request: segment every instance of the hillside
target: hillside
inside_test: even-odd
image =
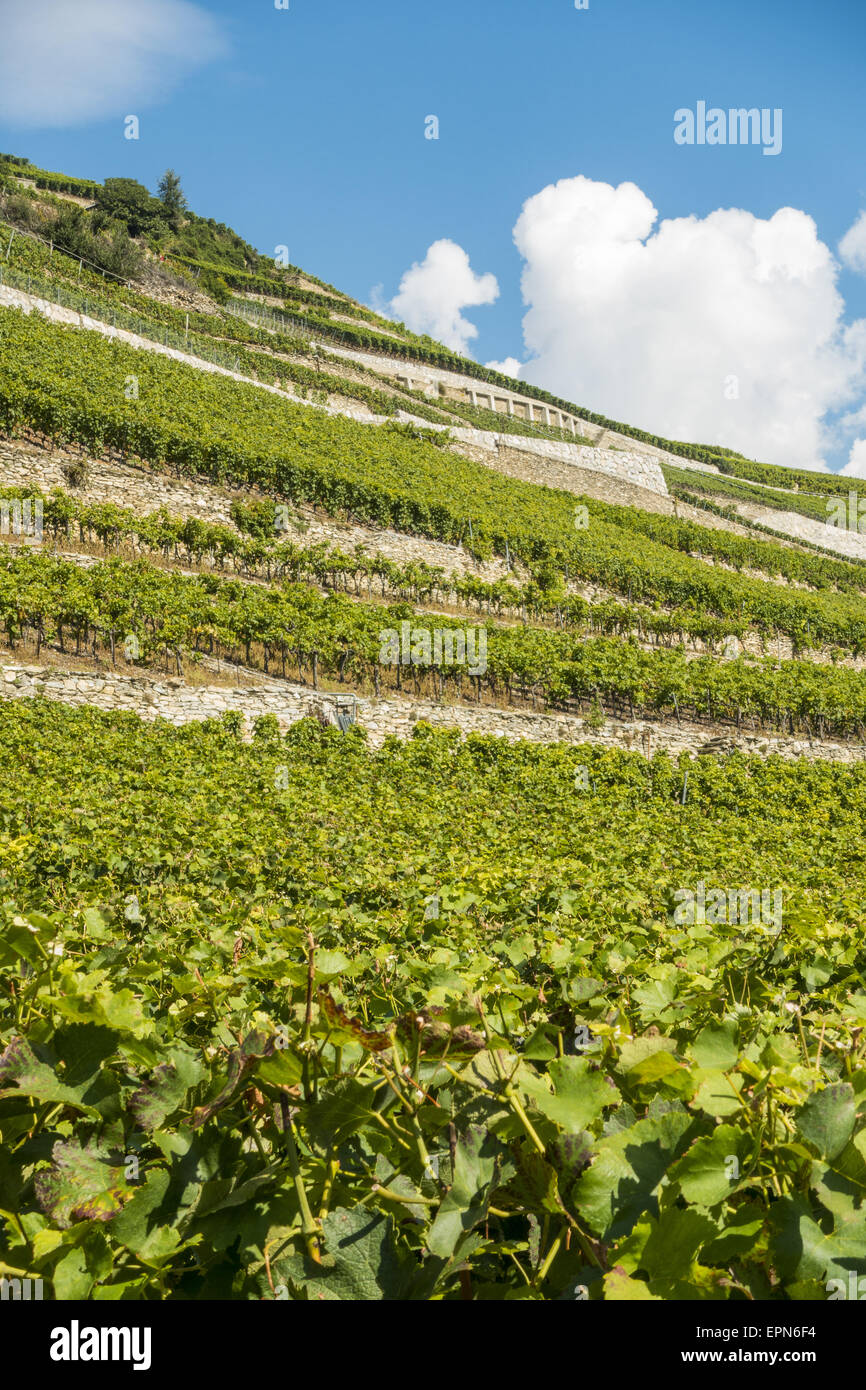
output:
[[[228,228],[119,179],[101,185],[0,155],[0,740],[16,773],[0,793],[0,1106],[3,1268],[50,1281],[56,1298],[169,1299],[814,1300],[866,1258],[862,1234],[866,1014],[861,826],[866,800],[866,541],[848,515],[850,479],[765,465],[723,448],[661,438],[487,369],[380,316],[306,269],[276,264]]]

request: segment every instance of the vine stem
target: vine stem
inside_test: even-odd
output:
[[[383,1073],[390,1087],[408,1114],[408,1121],[410,1130],[414,1139],[423,1171],[433,1170],[420,1126],[418,1122],[415,1109],[403,1092],[400,1073],[396,1068],[393,1076],[384,1061],[380,1061]],[[392,1038],[395,1062],[399,1065],[401,1059],[396,1042],[396,1038]]]
[[[504,1083],[503,1094],[509,1105],[516,1115],[538,1153],[543,1157],[546,1151],[545,1146],[532,1125],[515,1090],[512,1085],[511,1078],[506,1075],[497,1052],[491,1045],[490,1031],[484,1011],[479,1006],[479,1011],[487,1043],[495,1069],[500,1080]],[[520,1058],[517,1063],[519,1067]]]
[[[567,1226],[563,1226],[552,1243],[542,1264],[537,1271],[532,1284],[541,1284],[546,1277],[560,1249],[567,1230]]]
[[[421,1195],[413,1196],[407,1196],[399,1194],[380,1184],[374,1184],[370,1194],[361,1199],[362,1203],[368,1201],[371,1196],[378,1196],[388,1200],[408,1206],[417,1205],[436,1207],[440,1205],[440,1198],[427,1198]]]
[[[323,1219],[327,1213],[335,1180],[340,1167],[340,1160],[329,1155],[326,1166],[326,1172],[319,1209],[319,1221]]]
[[[573,1230],[584,1254],[596,1268],[603,1270],[604,1266],[593,1249],[591,1242],[578,1223],[560,1200],[558,1204],[562,1213],[565,1217],[571,1230]]]
[[[312,933],[308,931],[307,936],[308,955],[307,970],[305,1014],[302,1038],[304,1046],[303,1052],[302,1077],[305,1101],[310,1102],[313,1098],[312,1089],[310,1083],[310,1061],[308,1044],[311,1036],[312,1020],[312,1003],[315,968],[315,945]]]
[[[290,1170],[298,1201],[302,1220],[302,1229],[308,1254],[316,1264],[321,1264],[321,1255],[318,1242],[320,1228],[311,1211],[300,1168],[300,1164],[288,1102],[285,1097],[280,1097],[280,1105]]]

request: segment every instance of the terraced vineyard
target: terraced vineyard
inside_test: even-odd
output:
[[[386,327],[321,280],[246,255],[226,229],[207,233],[225,261],[194,255],[194,220],[166,252],[202,279],[123,285],[35,238],[11,237],[7,277],[38,276],[38,295],[119,327],[135,319],[148,343],[232,357],[244,382],[18,308],[0,306],[0,634],[9,685],[28,662],[100,686],[120,673],[145,699],[148,680],[269,680],[295,714],[167,722],[32,697],[0,700],[0,838],[0,1277],[42,1280],[54,1300],[815,1302],[849,1296],[849,1278],[866,1272],[866,972],[862,822],[866,811],[866,572],[861,564],[737,526],[728,506],[750,500],[820,518],[850,480],[771,469],[723,449],[668,442],[631,427],[630,438],[683,455],[683,469],[663,464],[671,492],[709,510],[642,509],[639,486],[625,504],[511,476],[461,453],[447,433],[395,415],[507,428],[503,417],[401,388],[357,361],[315,360],[308,340],[254,327],[203,296],[206,274],[373,348]],[[436,710],[446,729],[416,718],[410,739],[386,734],[374,752],[361,719],[298,718],[297,689]],[[570,719],[586,741],[517,742],[465,729],[468,715],[493,727],[504,712]],[[685,721],[712,734],[701,756],[625,752],[637,729],[672,730]],[[477,376],[483,369],[397,328],[400,356]],[[803,741],[804,757],[746,756],[744,738],[755,731]],[[261,389],[276,380],[332,401],[329,412]],[[31,201],[86,183],[40,172]],[[108,501],[91,476],[108,467],[130,487]],[[348,417],[345,400],[392,419],[379,425]],[[520,422],[511,443],[553,432]]]
[[[2,1061],[7,1226],[4,1259],[51,1278],[59,1297],[403,1298],[663,1298],[817,1298],[866,1253],[859,1210],[866,1163],[862,1034],[866,1017],[859,879],[866,771],[732,764],[691,769],[687,805],[680,804],[683,771],[664,759],[532,749],[424,733],[371,757],[359,736],[299,726],[284,740],[263,724],[247,746],[230,725],[170,731],[36,704],[3,717],[2,754],[27,772],[0,800],[6,851],[3,942],[9,1036]],[[782,890],[784,921],[683,920],[676,890],[700,880],[711,864],[711,888]]]

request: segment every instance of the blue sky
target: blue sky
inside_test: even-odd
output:
[[[382,302],[396,295],[403,273],[438,241],[447,239],[467,253],[473,274],[496,276],[498,299],[463,310],[478,332],[467,347],[478,360],[534,360],[526,373],[587,405],[646,426],[725,429],[717,407],[680,409],[661,364],[650,394],[637,392],[633,381],[643,362],[677,330],[697,343],[727,331],[715,302],[702,315],[667,291],[662,256],[628,279],[628,295],[588,301],[586,285],[564,293],[570,321],[557,322],[556,290],[537,288],[556,271],[546,251],[534,268],[536,340],[524,345],[520,255],[511,235],[525,202],[550,185],[582,176],[594,185],[634,183],[663,219],[706,218],[718,209],[740,208],[761,222],[787,206],[815,220],[818,240],[832,252],[866,206],[866,9],[861,0],[741,0],[696,5],[693,0],[593,0],[579,12],[571,0],[446,0],[408,5],[392,0],[291,0],[287,11],[266,0],[177,5],[177,0],[143,0],[126,11],[127,25],[153,5],[159,22],[178,9],[177,38],[154,71],[126,51],[127,38],[99,27],[104,0],[3,0],[2,7],[26,26],[41,11],[42,44],[64,45],[63,10],[95,28],[90,51],[114,76],[89,110],[86,93],[46,93],[45,115],[16,106],[14,89],[0,102],[0,149],[28,155],[37,164],[94,177],[132,175],[153,187],[167,164],[177,168],[194,210],[228,223],[266,253],[285,242],[293,260],[366,302],[377,285]],[[731,424],[736,447],[767,456],[773,446],[761,411],[782,415],[793,396],[818,392],[810,408],[816,459],[838,468],[866,427],[838,428],[839,419],[863,413],[854,365],[813,361],[797,335],[822,333],[833,292],[843,297],[836,333],[866,316],[866,273],[839,264],[802,298],[793,292],[768,306],[744,287],[743,336],[750,335],[751,315],[790,315],[798,362],[784,384],[745,351],[727,356],[754,380],[756,396]],[[703,100],[710,106],[783,109],[782,153],[767,157],[758,146],[678,146],[673,140],[674,112]],[[633,208],[612,233],[613,241],[647,239]],[[123,139],[123,117],[133,111],[142,119],[139,141]],[[779,357],[785,323],[757,350]],[[439,118],[439,140],[424,139],[426,115]],[[666,374],[689,370],[680,353],[671,354]],[[605,261],[598,283],[624,279]],[[615,318],[622,341],[599,343]],[[713,275],[713,237],[707,237],[705,275]],[[632,342],[642,307],[651,304],[645,327]],[[570,203],[549,217],[578,216]],[[746,225],[724,236],[750,240]],[[585,315],[585,336],[571,324]]]

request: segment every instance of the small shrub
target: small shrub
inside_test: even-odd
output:
[[[74,460],[63,466],[62,472],[70,487],[83,488],[87,486],[90,480],[90,464],[87,458],[83,457]]]

